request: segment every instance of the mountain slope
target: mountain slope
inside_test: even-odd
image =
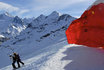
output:
[[[95,48],[90,48],[85,46],[77,45],[66,45],[68,46],[63,46],[65,47],[59,50],[61,51],[59,51],[44,64],[46,65],[42,65],[44,66],[40,69],[38,70],[103,70],[104,68],[104,59],[103,61],[104,57],[104,50]]]
[[[38,70],[70,70],[68,69],[73,70],[103,70],[104,68],[104,59],[103,61],[104,57],[104,50],[95,48],[90,48],[85,46],[77,45],[67,45],[66,41],[64,41],[60,43],[59,44],[48,47],[46,50],[48,50],[47,52],[43,53],[40,55],[36,56],[24,61],[27,64],[18,70],[35,70],[33,69]],[[7,67],[0,69],[3,70],[10,70],[12,69],[11,66],[7,66]],[[61,48],[60,50],[56,50],[55,46],[56,48],[57,46]],[[51,50],[49,49],[50,47],[51,49]],[[59,49],[58,47],[57,49]]]
[[[41,49],[37,52],[39,54],[37,55],[36,56],[36,52],[32,52],[34,53],[30,54],[30,56],[34,56],[34,57],[24,60],[25,66],[24,65],[21,69],[20,67],[20,70],[35,70],[33,69],[38,70],[39,70],[40,67],[44,65],[44,64],[50,57],[51,56],[54,54],[61,48],[65,45],[67,45],[67,44],[66,40],[63,41],[56,44],[51,45],[46,47],[45,46],[43,50],[43,48]],[[1,70],[11,70],[12,68],[11,64],[10,66],[4,67],[6,68],[1,68]]]
[[[9,61],[8,55],[12,53],[13,52],[17,52],[21,55],[24,55],[22,57],[24,58],[22,59],[27,59],[35,56],[30,54],[35,53],[33,54],[38,55],[44,52],[39,50],[43,50],[49,46],[54,45],[52,44],[56,44],[65,40],[66,40],[66,38],[65,31],[72,21],[76,19],[75,18],[67,14],[63,14],[61,15],[57,12],[55,11],[53,12],[48,16],[41,15],[35,19],[30,23],[28,23],[27,28],[24,30],[18,35],[3,43],[0,47],[2,50],[3,48],[3,52],[0,53],[1,54],[0,57],[3,56],[0,61],[5,61],[8,63],[0,63],[0,68],[1,68],[10,64],[10,59]],[[16,22],[18,22],[17,20]],[[6,59],[3,59],[4,58]]]
[[[24,60],[25,66],[24,66],[17,70],[20,70],[56,70],[92,70],[103,70],[104,68],[104,50],[96,48],[90,48],[85,46],[77,45],[68,45],[67,42],[66,38],[65,31],[70,24],[75,18],[70,16],[70,15],[65,14],[61,15],[55,11],[54,12],[49,15],[50,16],[41,15],[35,19],[30,23],[28,23],[27,28],[24,30],[18,35],[5,42],[1,45],[0,46],[0,70],[10,70],[12,69],[11,62],[8,56],[10,54],[13,52],[18,52],[21,56],[22,60]],[[19,18],[15,19],[17,20]],[[17,21],[15,21],[15,22],[19,22]],[[3,37],[2,35],[1,37]]]

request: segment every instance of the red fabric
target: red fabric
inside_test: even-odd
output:
[[[100,4],[92,6],[90,9],[85,11],[80,18],[73,21],[70,25],[66,31],[66,33],[67,39],[69,44],[74,44],[85,45],[91,47],[103,47],[104,45],[104,3],[100,3]]]

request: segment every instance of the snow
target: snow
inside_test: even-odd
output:
[[[101,49],[88,47],[80,45],[75,45],[73,44],[67,45],[67,43],[65,44],[66,41],[64,41],[56,45],[51,46],[50,45],[51,49],[56,47],[57,46],[61,46],[63,44],[65,45],[61,48],[60,49],[60,50],[54,52],[51,50],[48,49],[50,48],[47,49],[48,51],[39,55],[26,60],[24,60],[25,66],[24,66],[21,68],[17,70],[70,70],[68,69],[73,70],[104,70],[104,50]],[[2,70],[10,70],[13,68],[10,66],[8,66],[1,69]]]
[[[25,64],[25,65],[18,69],[19,70],[104,70],[104,50],[96,48],[87,47],[85,46],[72,44],[68,45],[66,38],[65,31],[66,29],[75,18],[67,14],[62,14],[61,16],[58,12],[54,11],[53,13],[48,16],[42,15],[41,15],[35,19],[23,19],[23,20],[17,16],[16,18],[8,16],[10,15],[4,14],[0,15],[1,17],[0,22],[2,22],[0,28],[1,29],[3,28],[4,32],[6,31],[12,35],[10,39],[11,40],[9,40],[5,42],[0,45],[0,70],[12,70],[12,66],[11,65],[12,61],[9,59],[8,55],[9,55],[13,52],[17,52],[20,54],[21,58]],[[10,19],[15,20],[15,23],[10,21],[12,20]],[[1,34],[0,36],[3,37]],[[4,28],[2,27],[3,25],[4,27]],[[16,35],[14,34],[17,33]],[[5,33],[4,36],[5,38]],[[18,23],[19,22],[21,23]],[[29,23],[26,23],[27,22]]]
[[[12,16],[7,12],[6,13],[0,14],[0,34],[8,38],[12,37],[13,36],[14,37],[20,34],[20,32],[24,30],[26,27],[26,21],[24,25],[23,19],[22,19],[17,16],[16,17]]]
[[[65,46],[52,57],[46,62],[44,66],[41,66],[43,67],[39,70],[104,70],[104,50],[94,48],[90,48],[85,46],[77,45],[69,45]]]
[[[43,64],[44,66],[44,64],[49,58],[51,56],[54,54],[61,48],[65,45],[67,45],[67,43],[65,39],[64,41],[62,41],[56,44],[54,44],[50,46],[44,47],[44,49],[42,48],[41,50],[37,51],[38,56],[37,54],[36,56],[36,52],[31,53],[30,56],[26,55],[29,57],[31,56],[35,56],[33,57],[32,57],[23,61],[25,64],[26,65],[19,69],[20,70],[35,70],[33,69],[38,70],[40,69]],[[12,70],[12,66],[10,65],[8,66],[0,69],[1,70]],[[27,58],[27,57],[24,57],[24,59]]]
[[[13,16],[12,20],[15,20],[15,23],[7,23],[12,21],[10,21],[9,19],[8,21],[3,18],[4,21],[1,21],[4,26],[4,30],[8,30],[7,31],[9,33],[10,33],[11,38],[7,41],[2,43],[0,46],[0,66],[1,70],[10,70],[12,69],[11,62],[12,62],[9,58],[8,56],[14,52],[16,52],[20,54],[21,58],[25,64],[26,65],[19,69],[22,70],[40,70],[45,67],[47,66],[47,62],[53,58],[53,60],[55,60],[54,55],[56,58],[55,54],[57,54],[58,57],[60,57],[56,59],[59,60],[56,64],[56,65],[60,66],[60,60],[63,56],[65,54],[61,53],[60,53],[59,49],[67,45],[66,37],[65,32],[65,31],[72,21],[76,19],[75,18],[67,14],[60,15],[58,12],[54,11],[53,13],[48,16],[41,15],[35,19],[33,19],[31,23],[24,23],[25,22],[30,22],[30,19],[27,19],[24,21],[20,18],[18,16],[14,18]],[[61,62],[63,66],[60,69],[62,68],[71,61],[66,61],[63,63]],[[59,50],[59,56],[58,56],[58,52]],[[7,15],[4,17],[8,17]],[[56,69],[58,69],[57,66]],[[4,34],[5,37],[5,32]],[[21,23],[18,23],[19,22]]]
[[[4,38],[4,36],[2,35],[0,35],[0,38]]]
[[[75,18],[67,14],[60,15],[60,14],[55,11],[53,13],[48,16],[42,15],[41,15],[35,19],[32,20],[28,19],[24,19],[24,21],[20,18],[17,15],[17,19],[16,17],[15,20],[16,23],[11,23],[10,24],[7,22],[12,22],[8,19],[9,20],[4,20],[9,16],[5,15],[6,18],[2,17],[2,14],[1,17],[0,22],[4,22],[0,24],[2,25],[0,28],[0,30],[2,26],[4,26],[4,30],[7,30],[12,36],[13,37],[9,40],[5,42],[0,45],[0,70],[12,70],[12,66],[11,65],[12,61],[9,59],[8,54],[9,56],[12,52],[16,52],[20,54],[21,58],[25,64],[25,65],[18,69],[19,70],[70,70],[103,70],[104,68],[104,50],[96,48],[92,48],[80,45],[76,45],[72,44],[68,45],[66,37],[65,32],[66,29]],[[30,23],[25,23],[23,22],[29,22]],[[15,34],[15,33],[17,33],[16,37]],[[21,23],[18,23],[16,22],[21,22]],[[10,18],[12,18],[13,17],[9,17]],[[22,22],[24,24],[21,24]],[[14,19],[14,16],[13,18]],[[15,35],[12,35],[13,34]]]

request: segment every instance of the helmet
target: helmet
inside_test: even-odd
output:
[[[13,53],[13,55],[17,55],[17,53]]]

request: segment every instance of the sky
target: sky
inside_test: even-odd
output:
[[[11,15],[16,16],[16,15],[23,18],[27,17],[28,18],[33,17],[37,17],[42,14],[46,15],[46,16],[53,12],[54,11],[56,11],[62,14],[68,14],[74,17],[80,17],[83,12],[96,0],[0,0],[0,13],[7,12],[9,12]]]

